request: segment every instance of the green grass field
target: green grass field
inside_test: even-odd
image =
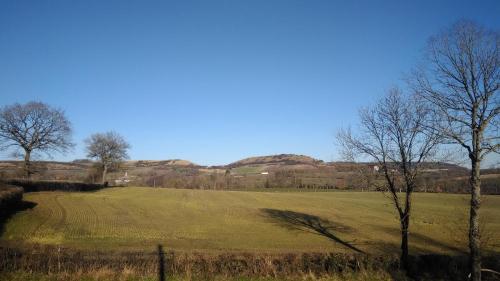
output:
[[[184,251],[234,251],[267,252],[322,251],[350,252],[361,251],[372,253],[398,251],[399,232],[396,214],[390,200],[380,193],[366,192],[264,192],[218,191],[136,188],[111,188],[96,192],[84,193],[58,192],[25,193],[25,200],[37,203],[35,207],[18,213],[6,223],[1,239],[9,243],[26,242],[61,245],[82,249],[115,250],[150,249],[161,242],[165,248]],[[441,253],[455,253],[466,250],[467,196],[448,194],[414,194],[414,214],[411,223],[410,247],[414,253],[434,252]],[[500,196],[485,196],[482,205],[484,248],[491,251],[500,252]]]

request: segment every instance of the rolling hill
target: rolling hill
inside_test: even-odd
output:
[[[143,186],[208,189],[233,189],[278,188],[326,189],[351,189],[370,190],[377,176],[375,163],[329,162],[325,162],[305,155],[287,154],[279,154],[246,158],[226,165],[212,166],[202,166],[189,161],[180,159],[162,160],[137,160],[125,161],[110,171],[107,179],[111,184]],[[100,169],[98,164],[85,158],[69,162],[43,161],[33,162],[36,172],[32,179],[39,180],[53,180],[95,182],[100,181]],[[460,166],[447,163],[427,163],[425,168],[420,191],[455,192],[466,192],[468,170]],[[0,161],[0,178],[11,178],[22,177],[22,169],[23,163],[19,161]],[[500,175],[493,170],[484,171],[489,173],[483,184],[485,192],[495,194],[500,191]]]

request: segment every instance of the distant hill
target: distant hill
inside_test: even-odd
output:
[[[122,163],[122,167],[132,168],[135,167],[144,167],[167,166],[199,167],[199,165],[193,163],[187,160],[175,159],[169,160],[135,160],[125,161]],[[71,169],[86,168],[91,166],[97,163],[97,162],[87,159],[78,159],[70,162],[46,161],[33,161],[34,165],[36,163],[43,166],[47,169]],[[10,161],[0,161],[0,169],[12,169],[22,167],[23,161]]]
[[[213,166],[202,166],[189,161],[180,159],[160,160],[136,160],[126,161],[110,170],[107,179],[112,184],[121,184],[123,179],[127,177],[129,185],[182,188],[213,189],[281,188],[316,189],[359,189],[368,190],[374,188],[373,182],[380,181],[380,174],[375,163],[366,162],[362,163],[348,162],[325,162],[305,155],[289,154],[280,154],[245,158],[227,165]],[[43,180],[80,181],[89,183],[98,182],[101,177],[100,167],[93,161],[86,159],[78,159],[71,162],[43,161],[36,161],[32,163],[35,170],[34,180]],[[429,162],[425,164],[422,173],[422,179],[419,185],[420,191],[448,192],[467,192],[467,185],[468,169],[454,164]],[[23,161],[0,161],[0,179],[23,177]],[[482,190],[491,194],[500,192],[500,172],[494,169],[484,170]]]
[[[450,163],[438,162],[424,162],[421,166],[424,171],[428,172],[447,171],[451,171],[461,173],[467,173],[468,169],[459,165]],[[326,162],[325,165],[336,167],[340,171],[346,171],[353,170],[362,166],[369,167],[378,166],[378,164],[373,162],[350,162],[338,161],[336,162]]]
[[[237,167],[255,165],[264,165],[262,164],[269,165],[321,165],[325,163],[321,160],[320,160],[307,156],[303,155],[289,154],[278,154],[280,155],[275,155],[252,157],[243,159],[227,165],[227,167]]]
[[[125,161],[124,164],[125,165],[129,167],[145,167],[164,166],[173,166],[194,167],[198,167],[200,166],[196,164],[187,160],[177,159],[173,159],[171,160],[143,160]]]
[[[35,172],[33,179],[54,180],[89,181],[94,181],[99,175],[97,162],[86,159],[78,159],[70,162],[44,161],[32,161],[32,166]],[[139,160],[125,161],[120,164],[119,168],[112,169],[109,173],[110,180],[121,177],[125,171],[137,178],[145,178],[157,171],[169,171],[175,169],[198,169],[200,166],[189,161],[178,159],[172,159],[170,160]],[[0,178],[14,178],[23,176],[22,170],[24,163],[23,161],[0,161]]]

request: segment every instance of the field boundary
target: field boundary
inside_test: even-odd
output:
[[[81,191],[79,192],[88,191],[96,191],[106,187],[101,184],[95,184],[79,182],[53,181],[38,181],[19,179],[10,179],[3,181],[7,184],[22,187],[25,192],[55,191]]]
[[[190,253],[171,251],[163,252],[161,245],[155,250],[139,252],[114,252],[84,251],[45,245],[31,245],[31,248],[19,248],[4,246],[0,246],[0,272],[27,272],[43,274],[71,273],[86,271],[97,271],[104,269],[119,272],[127,270],[142,276],[154,276],[163,274],[167,276],[188,276],[209,279],[217,276],[232,277],[261,277],[282,278],[302,276],[326,277],[347,272],[380,271],[391,273],[400,271],[399,257],[395,255],[378,256],[362,254],[317,253],[284,253],[280,254],[252,253],[222,253],[218,254],[196,253]],[[412,273],[420,277],[445,280],[464,280],[467,275],[467,255],[436,255],[427,255],[411,256]],[[500,269],[500,253],[483,257],[483,265],[488,268]]]

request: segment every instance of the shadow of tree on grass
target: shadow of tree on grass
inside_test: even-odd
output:
[[[352,232],[352,229],[344,225],[338,223],[334,223],[328,220],[312,215],[293,211],[263,208],[265,209],[259,209],[265,216],[281,226],[290,229],[299,230],[323,236],[352,250],[359,253],[364,253],[364,252],[350,243],[341,239],[335,234],[336,232],[345,233]]]
[[[410,247],[410,251],[415,252],[418,254],[435,254],[427,248],[432,247],[438,248],[446,252],[450,252],[454,254],[458,254],[462,255],[467,254],[467,249],[458,245],[454,245],[449,242],[440,241],[434,238],[427,235],[421,234],[423,233],[414,232],[410,228],[409,241]],[[400,230],[396,227],[390,227],[378,225],[372,225],[373,227],[383,231],[385,233],[394,237],[400,238]]]

